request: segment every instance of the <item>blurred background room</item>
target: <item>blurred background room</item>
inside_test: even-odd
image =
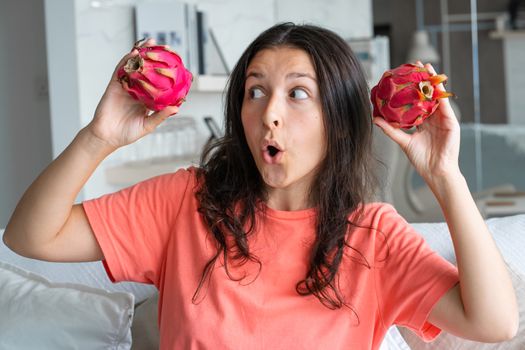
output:
[[[345,38],[361,60],[372,87],[385,70],[416,59],[432,63],[435,68],[449,77],[447,89],[456,95],[453,105],[461,124],[460,166],[481,211],[486,218],[525,213],[525,1],[505,0],[220,0],[1,0],[0,5],[0,228],[4,228],[17,202],[32,181],[68,145],[79,130],[89,122],[116,64],[137,39],[148,36],[174,47],[182,56],[195,78],[190,92],[177,117],[170,119],[153,133],[136,143],[120,149],[105,160],[89,180],[77,199],[84,200],[123,188],[143,179],[197,163],[204,143],[221,134],[223,93],[229,72],[248,43],[263,30],[278,22],[287,21],[318,24],[333,30]],[[443,221],[440,209],[429,190],[398,149],[382,132],[376,132],[375,152],[380,161],[376,169],[382,183],[377,199],[390,202],[411,222],[432,222]]]

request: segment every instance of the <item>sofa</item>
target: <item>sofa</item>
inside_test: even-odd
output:
[[[112,284],[107,277],[101,262],[83,263],[51,263],[24,258],[12,252],[0,241],[0,349],[132,349],[137,350],[158,348],[157,309],[157,292],[153,286],[134,283],[124,283]],[[525,319],[525,223],[525,214],[485,220],[510,270],[520,308],[520,321]],[[525,349],[525,328],[521,321],[517,336],[506,342],[494,344],[483,344],[459,338],[443,332],[432,343],[425,343],[411,332],[401,327],[391,327],[379,350],[506,349]],[[454,264],[455,260],[452,244],[446,223],[413,223],[414,227],[437,253]]]

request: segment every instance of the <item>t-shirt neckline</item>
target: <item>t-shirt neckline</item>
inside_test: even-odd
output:
[[[265,203],[263,205],[263,209],[266,215],[276,218],[283,219],[302,219],[311,217],[316,215],[316,208],[310,208],[298,210],[289,211],[279,210],[271,208]]]

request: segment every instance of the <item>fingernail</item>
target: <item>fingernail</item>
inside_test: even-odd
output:
[[[149,39],[146,37],[143,38],[138,40],[134,43],[134,47],[140,46],[146,39]]]

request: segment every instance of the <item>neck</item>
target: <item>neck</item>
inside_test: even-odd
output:
[[[311,208],[312,204],[309,200],[307,191],[295,191],[288,189],[283,189],[270,188],[268,191],[268,195],[267,206],[273,209],[283,211],[294,211],[306,209]]]

